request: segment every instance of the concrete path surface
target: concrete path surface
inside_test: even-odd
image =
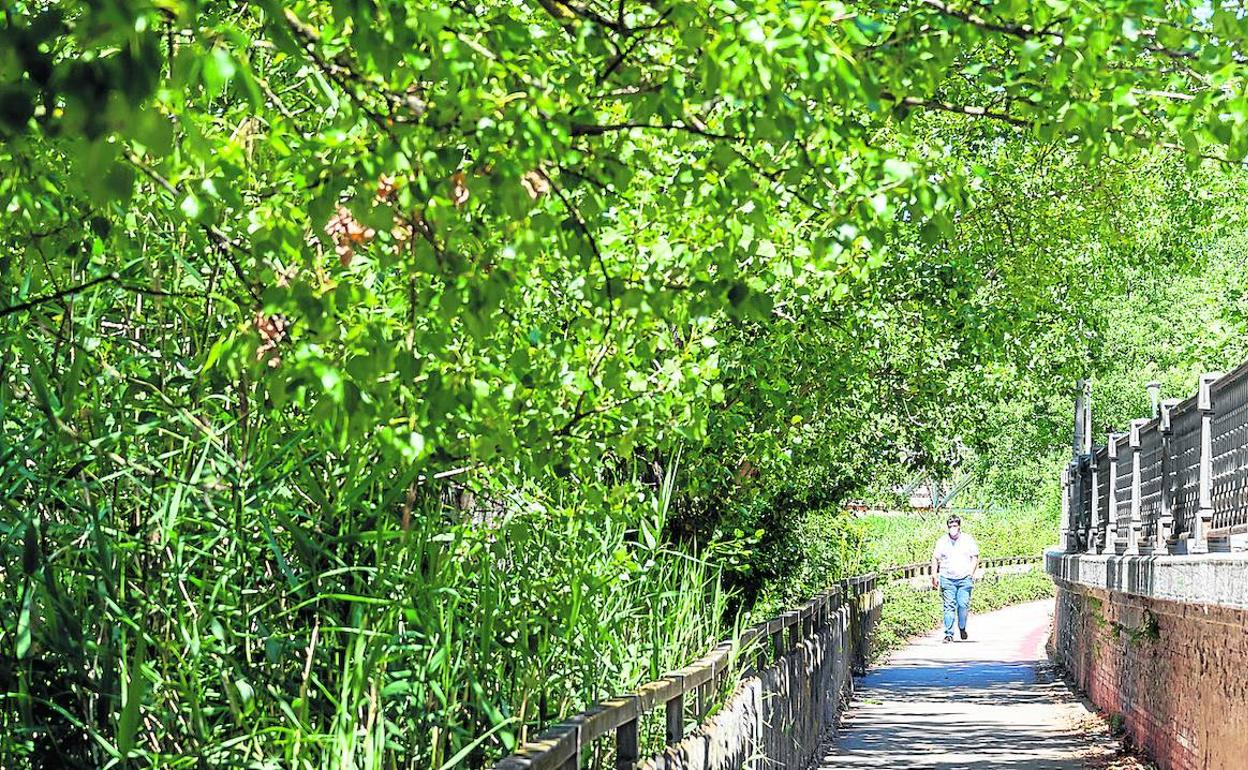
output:
[[[1053,611],[1053,600],[1018,605],[970,618],[968,640],[945,644],[940,630],[909,644],[859,681],[852,703],[822,761],[817,766],[822,770],[869,768],[876,770],[1057,770],[1078,769],[1113,755],[1117,747],[1100,723],[1049,668],[1044,648]]]

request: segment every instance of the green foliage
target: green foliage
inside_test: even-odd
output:
[[[991,152],[977,147],[972,165],[991,164],[983,179],[982,197],[964,203],[954,237],[936,253],[899,235],[889,246],[902,251],[838,308],[819,312],[793,303],[791,320],[777,315],[721,345],[721,366],[730,399],[709,417],[707,442],[691,447],[690,505],[681,508],[682,521],[706,538],[716,529],[764,530],[764,542],[754,553],[789,552],[779,541],[805,510],[843,501],[847,495],[885,501],[891,488],[920,472],[940,478],[964,472],[975,480],[957,499],[959,505],[1028,507],[1053,504],[1060,467],[1068,453],[1073,383],[1092,369],[1114,364],[1113,351],[1102,346],[1107,318],[1123,309],[1141,313],[1130,288],[1138,275],[1163,277],[1195,270],[1219,234],[1234,229],[1236,205],[1211,211],[1242,182],[1185,170],[1164,158],[1098,173],[1097,184],[1087,184],[1087,170],[1069,157],[1021,142]],[[776,571],[769,563],[755,563],[756,577]],[[1214,225],[1193,235],[1192,223],[1208,220]],[[955,308],[949,296],[967,296]],[[1130,337],[1130,322],[1117,333]],[[949,163],[959,163],[954,145]]]
[[[476,766],[530,729],[698,651],[723,630],[719,568],[750,569],[742,587],[783,600],[852,565],[853,527],[828,510],[890,468],[949,467],[965,446],[986,455],[1002,421],[1042,412],[1087,368],[1095,338],[1083,333],[1092,298],[1123,297],[1132,279],[1180,263],[1237,187],[1213,185],[1204,157],[1235,170],[1248,149],[1242,82],[1244,20],[1204,3],[1071,2],[883,7],[862,3],[379,2],[111,2],[7,3],[0,25],[0,561],[10,591],[0,598],[0,725],[5,767],[120,764],[315,767]],[[677,447],[688,447],[680,489],[656,495]],[[457,482],[490,506],[440,498]],[[739,540],[762,529],[749,554]]]
[[[139,306],[177,312],[177,344],[159,353],[197,375],[180,399],[196,401],[244,378],[257,413],[295,411],[320,426],[316,442],[426,468],[481,461],[543,473],[681,437],[701,438],[715,406],[741,404],[762,448],[854,436],[877,399],[857,404],[858,421],[833,422],[820,397],[852,402],[840,387],[884,370],[899,393],[884,403],[957,404],[967,381],[947,375],[1017,354],[1011,343],[1075,299],[1050,296],[1083,258],[1066,250],[1038,263],[1031,253],[1068,232],[1044,227],[1061,211],[1047,211],[1020,234],[970,215],[1032,203],[1035,192],[1080,192],[1103,199],[1069,229],[1106,214],[1117,169],[1099,167],[1111,185],[1083,185],[1085,163],[1165,143],[1237,159],[1247,147],[1234,90],[1208,84],[1234,81],[1239,22],[1180,4],[1143,10],[1130,3],[995,6],[987,19],[934,3],[896,11],[847,5],[633,5],[602,11],[555,2],[411,8],[405,3],[256,3],[239,12],[216,6],[68,3],[51,11],[21,2],[5,18],[7,115],[4,163],[10,239],[46,241],[19,253],[10,305],[75,290],[114,271],[120,276],[84,290],[103,312],[143,319]],[[1002,202],[1001,163],[1036,181]],[[807,395],[798,409],[767,409],[792,392]],[[79,343],[93,328],[72,319],[64,332]],[[768,470],[780,454],[771,448],[750,461]],[[774,434],[796,417],[806,436]],[[751,343],[721,354],[717,344],[743,338]],[[829,371],[848,349],[862,354]],[[731,380],[716,381],[730,359]]]
[[[1132,247],[1138,255],[1127,268],[1087,299],[1076,331],[1087,343],[1080,376],[1090,377],[1093,387],[1093,443],[1104,445],[1108,431],[1126,432],[1130,420],[1151,414],[1146,382],[1160,381],[1163,397],[1185,398],[1194,394],[1199,373],[1230,370],[1248,357],[1245,333],[1248,329],[1244,208],[1239,205],[1215,205],[1225,192],[1242,188],[1242,179],[1208,178],[1200,191],[1190,190],[1187,202],[1164,205],[1136,220],[1145,226],[1132,232]],[[1033,504],[1057,498],[1054,481],[1069,458],[1073,417],[1072,392],[1067,388],[1043,388],[1041,380],[1024,380],[1025,389],[985,410],[986,419],[974,464],[979,483],[960,500]],[[1191,217],[1211,208],[1204,227],[1190,228]],[[1172,185],[1161,176],[1154,183]]]
[[[1060,514],[1054,495],[1047,507],[958,512],[964,531],[974,536],[980,547],[981,557],[985,559],[1012,556],[1037,555],[1056,544]],[[868,558],[874,564],[882,566],[930,561],[935,542],[946,532],[947,511],[894,515],[871,514],[863,518]]]
[[[1125,641],[1128,649],[1137,646],[1144,642],[1154,642],[1160,639],[1161,635],[1160,625],[1155,616],[1146,609],[1142,614],[1138,624],[1133,627],[1114,621],[1109,621],[1109,626],[1113,633],[1122,637]]]
[[[943,612],[939,591],[916,589],[903,581],[886,585],[882,614],[873,643],[872,655],[878,660],[904,645],[912,638],[927,633],[940,626]],[[974,584],[971,611],[975,613],[985,613],[1014,604],[1053,597],[1054,584],[1041,568],[1034,567],[1028,571],[1020,573],[988,573]]]
[[[1187,269],[1162,276],[1146,270],[1134,271],[1129,278],[1130,301],[1106,307],[1106,321],[1099,367],[1093,379],[1094,443],[1105,444],[1107,431],[1126,432],[1132,419],[1152,414],[1145,383],[1154,380],[1161,382],[1163,398],[1186,398],[1195,394],[1200,373],[1231,370],[1248,358],[1248,284],[1244,277],[1248,268],[1248,239],[1241,231],[1208,240],[1197,259]],[[1146,314],[1139,312],[1142,306],[1150,309]]]
[[[863,528],[845,511],[838,509],[814,509],[792,517],[780,535],[772,540],[756,561],[772,569],[759,583],[758,598],[752,603],[751,616],[757,620],[766,619],[811,597],[843,578],[864,573],[868,568]]]

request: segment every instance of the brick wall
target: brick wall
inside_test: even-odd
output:
[[[1122,718],[1133,741],[1151,755],[1163,770],[1241,770],[1248,767],[1248,610],[1141,597],[1058,580],[1057,608],[1050,653],[1097,706]]]

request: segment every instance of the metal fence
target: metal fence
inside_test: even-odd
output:
[[[1067,552],[1136,554],[1201,553],[1238,546],[1248,533],[1248,362],[1226,375],[1210,374],[1199,377],[1197,392],[1186,400],[1161,400],[1152,419],[1132,420],[1128,433],[1110,433],[1105,444],[1075,458],[1063,474],[1063,542]]]

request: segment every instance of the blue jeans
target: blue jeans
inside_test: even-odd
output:
[[[939,580],[943,603],[944,632],[946,637],[952,636],[955,611],[959,629],[966,629],[972,590],[973,579],[969,576],[963,578],[951,579],[942,575]]]

